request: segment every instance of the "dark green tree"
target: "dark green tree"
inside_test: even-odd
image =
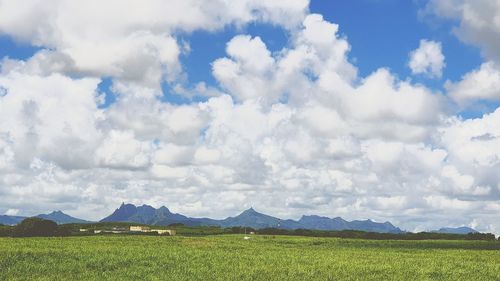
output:
[[[47,220],[35,217],[30,218],[25,219],[15,227],[13,232],[13,236],[18,237],[32,237],[39,236],[43,237],[50,236],[58,236],[58,225],[54,222],[50,220]]]
[[[12,231],[13,227],[10,226],[0,225],[0,237],[7,237],[12,235]]]

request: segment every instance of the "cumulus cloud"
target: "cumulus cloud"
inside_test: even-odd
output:
[[[479,46],[487,58],[494,60],[498,62],[500,58],[500,26],[498,23],[498,16],[500,13],[500,3],[495,0],[484,0],[480,1],[470,0],[430,0],[427,5],[425,11],[443,18],[458,20],[459,26],[453,31],[464,41]]]
[[[445,86],[449,94],[449,96],[459,103],[462,104],[473,101],[480,100],[489,100],[491,101],[500,100],[500,71],[493,62],[487,62],[482,64],[479,68],[464,75],[460,81],[456,82],[452,82],[448,81]]]
[[[442,71],[445,66],[445,59],[442,53],[442,48],[441,43],[424,39],[420,41],[420,44],[418,48],[410,53],[410,59],[408,64],[413,74],[423,74],[435,78],[440,78],[442,75]]]
[[[462,41],[479,47],[486,61],[477,69],[473,70],[465,75],[461,81],[453,82],[448,82],[446,87],[449,92],[451,97],[461,105],[469,104],[479,100],[498,100],[499,96],[498,91],[498,87],[500,56],[500,25],[498,20],[500,13],[500,2],[493,0],[473,1],[475,0],[432,0],[427,3],[425,8],[422,12],[428,15],[434,15],[441,18],[454,20],[458,21],[458,26],[454,27],[454,32]]]
[[[274,64],[274,60],[271,56],[270,52],[259,37],[253,38],[241,35],[232,39],[227,45],[227,53],[231,58],[223,58],[216,60],[213,64],[213,74],[220,82],[222,86],[240,100],[244,100],[261,96],[269,96],[270,92],[268,88],[271,82]]]
[[[84,3],[62,0],[51,0],[43,3],[36,0],[29,0],[22,3],[15,3],[11,1],[0,1],[0,32],[31,44],[52,50],[43,56],[37,56],[33,58],[35,64],[43,63],[54,66],[65,73],[73,73],[97,76],[110,76],[122,79],[135,81],[151,86],[157,86],[161,80],[172,81],[177,80],[182,68],[178,60],[182,47],[172,34],[176,32],[190,32],[200,29],[214,31],[229,24],[240,25],[258,21],[282,25],[288,29],[300,23],[308,7],[308,0],[276,1],[268,3],[252,0],[225,1],[213,0],[208,2],[196,0],[185,1],[181,0],[163,1],[154,0],[142,1],[131,0],[127,1],[88,1]]]
[[[124,201],[140,204],[165,205],[177,212],[193,215],[225,217],[252,205],[263,211],[286,218],[312,213],[356,219],[389,220],[408,229],[437,227],[441,220],[453,225],[474,223],[479,229],[498,230],[494,213],[498,212],[499,180],[499,110],[475,120],[464,120],[448,115],[445,110],[447,101],[441,94],[407,80],[402,80],[383,67],[362,78],[349,58],[350,44],[339,33],[339,26],[316,14],[307,14],[308,1],[274,1],[264,4],[260,1],[168,1],[129,1],[129,6],[111,0],[92,10],[93,2],[82,4],[54,0],[49,2],[27,1],[23,4],[0,0],[0,32],[43,48],[27,60],[2,59],[0,78],[0,202],[2,214],[18,208],[20,214],[33,214],[58,208],[88,219],[99,219]],[[218,84],[206,101],[177,105],[161,101],[160,80],[175,81],[183,70],[178,56],[183,50],[176,34],[200,29],[214,31],[229,25],[242,25],[256,21],[275,24],[287,29],[290,41],[282,50],[271,52],[262,38],[248,34],[238,34],[226,43],[226,54],[212,63],[212,73]],[[111,77],[116,102],[103,109],[98,85],[104,77]],[[427,55],[417,63],[424,73],[436,74],[440,60],[428,55],[425,46],[420,51]],[[449,83],[449,92],[463,93],[475,91],[471,83]],[[459,99],[470,94],[451,94]],[[192,89],[203,91],[208,88],[201,86]]]

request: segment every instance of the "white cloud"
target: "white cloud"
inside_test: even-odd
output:
[[[240,25],[257,21],[283,25],[289,29],[300,23],[308,7],[309,0],[273,1],[268,3],[252,0],[222,1],[179,0],[161,1],[156,0],[138,1],[134,0],[122,1],[113,0],[104,2],[95,0],[78,3],[66,0],[52,0],[42,3],[36,0],[30,0],[21,2],[0,1],[0,32],[35,45],[53,50],[52,54],[44,56],[45,63],[51,65],[58,64],[58,70],[63,72],[97,76],[110,76],[122,79],[136,81],[149,86],[157,86],[161,80],[173,81],[178,78],[181,68],[178,57],[181,51],[179,44],[171,34],[177,32],[191,32],[200,29],[214,31],[230,24]],[[39,55],[35,60],[43,59]],[[59,60],[63,56],[65,61]]]
[[[91,9],[96,2],[81,4],[55,0],[42,4],[36,1],[16,2],[0,0],[0,32],[45,48],[26,61],[3,59],[0,77],[0,204],[5,209],[19,209],[24,216],[60,208],[82,218],[99,219],[123,201],[166,205],[175,211],[193,215],[224,217],[252,205],[260,210],[284,217],[298,217],[304,213],[391,221],[408,229],[437,227],[447,216],[452,224],[479,222],[478,228],[500,229],[494,211],[498,211],[500,154],[499,110],[475,120],[463,120],[446,114],[446,99],[426,87],[398,78],[385,67],[361,78],[348,56],[351,45],[339,33],[339,27],[316,14],[306,15],[308,1],[212,1],[210,5],[203,1],[130,1],[131,6],[109,0],[97,9]],[[210,92],[208,100],[181,105],[162,102],[158,81],[179,79],[183,68],[178,58],[183,49],[176,35],[200,29],[214,31],[229,24],[240,25],[255,21],[277,24],[287,29],[290,41],[282,50],[271,52],[262,38],[241,34],[226,43],[226,56],[213,61],[212,70],[221,87],[210,88],[203,84],[177,90]],[[107,108],[99,108],[102,97],[97,88],[103,76],[113,76],[111,89],[117,100]],[[466,88],[476,92],[472,82],[448,83],[449,90],[456,99],[467,99]],[[436,75],[434,59],[424,59],[424,71]],[[489,221],[493,226],[482,226]],[[483,94],[490,98],[496,94]]]
[[[212,149],[204,147],[199,147],[196,151],[194,155],[194,160],[199,164],[209,164],[214,163],[214,164],[218,162],[221,156],[220,152],[216,149]]]
[[[423,14],[431,14],[439,17],[458,21],[459,25],[454,28],[454,33],[463,41],[478,46],[481,50],[485,61],[479,69],[473,70],[465,75],[460,82],[448,82],[446,86],[452,98],[456,100],[460,105],[467,105],[479,100],[497,100],[500,98],[498,89],[499,81],[500,47],[500,23],[499,19],[500,11],[500,2],[496,0],[484,0],[480,1],[470,0],[430,0],[426,6]]]
[[[151,143],[138,141],[131,131],[118,131],[112,130],[106,138],[102,142],[96,153],[97,162],[104,167],[123,168],[125,169],[144,168],[149,165],[150,159],[149,159],[151,147]]]
[[[265,45],[259,37],[253,38],[241,35],[233,38],[227,45],[227,52],[231,59],[223,58],[216,60],[213,64],[213,75],[219,80],[223,87],[233,94],[239,100],[262,97],[264,95],[269,95],[272,90],[268,88],[272,80],[274,61],[270,53]]]
[[[418,48],[410,53],[410,60],[408,64],[413,74],[423,74],[433,78],[440,78],[442,75],[442,71],[445,66],[445,58],[442,52],[442,48],[441,43],[424,39],[420,41],[420,44]]]
[[[464,75],[460,81],[454,83],[448,81],[445,85],[446,89],[448,90],[449,96],[459,103],[462,104],[479,100],[492,100],[490,101],[500,100],[500,72],[493,62],[482,63],[479,69],[474,70]]]
[[[95,90],[99,81],[98,79],[73,79],[57,74],[53,74],[46,77],[27,75],[16,71],[0,76],[0,84],[8,93],[0,99],[0,131],[13,146],[14,156],[18,165],[27,166],[35,155],[57,163],[63,167],[71,168],[91,166],[92,161],[89,157],[94,149],[101,134],[95,126],[101,116],[95,105]]]
[[[19,210],[17,209],[8,209],[5,213],[5,215],[12,216],[14,216],[18,214],[19,212]]]
[[[500,2],[496,0],[430,0],[427,5],[425,11],[428,14],[433,14],[445,18],[458,20],[459,25],[454,31],[457,36],[464,41],[478,46],[482,49],[483,53],[488,59],[500,62],[500,26],[498,16],[500,13]]]

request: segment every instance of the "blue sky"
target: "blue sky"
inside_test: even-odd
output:
[[[480,65],[482,61],[479,48],[462,43],[453,33],[452,29],[456,22],[450,21],[431,21],[419,16],[419,10],[424,8],[423,2],[388,0],[383,1],[369,0],[350,1],[346,0],[312,0],[310,6],[310,12],[322,14],[327,20],[340,25],[340,34],[348,39],[351,46],[349,57],[352,63],[358,67],[360,75],[364,77],[381,67],[387,67],[401,79],[410,78],[417,83],[421,83],[441,91],[443,83],[448,79],[454,81],[458,80],[466,73]],[[215,32],[199,31],[182,36],[183,40],[189,43],[191,51],[183,56],[182,60],[187,71],[190,82],[199,82],[203,81],[212,86],[217,85],[211,73],[211,63],[216,59],[225,56],[226,43],[234,36],[238,34],[247,34],[261,37],[272,52],[278,52],[288,44],[287,31],[280,27],[267,24],[254,24],[240,28],[229,26],[220,31]],[[408,54],[419,46],[419,42],[423,38],[442,42],[446,63],[442,78],[436,80],[418,76],[412,77],[408,64]],[[179,101],[173,98],[174,103]]]
[[[418,15],[425,6],[426,1],[368,0],[351,1],[347,0],[311,0],[309,8],[311,13],[317,13],[323,15],[325,19],[340,25],[340,34],[349,41],[351,48],[349,59],[358,69],[361,77],[365,77],[379,68],[386,67],[402,80],[410,79],[416,83],[421,83],[438,91],[444,91],[443,86],[446,80],[456,81],[472,69],[477,68],[482,62],[479,48],[461,42],[453,32],[453,28],[458,22],[430,19]],[[180,33],[179,38],[189,44],[191,50],[180,57],[188,78],[187,85],[204,81],[208,86],[218,86],[211,72],[211,65],[213,61],[225,55],[226,43],[237,34],[247,34],[261,37],[270,51],[277,53],[289,43],[287,31],[280,26],[260,23],[251,23],[242,27],[231,25],[216,31],[197,31],[190,33]],[[429,79],[418,75],[412,76],[408,64],[408,54],[417,47],[422,38],[441,42],[446,60],[446,66],[440,79]],[[27,59],[42,48],[17,41],[3,34],[0,38],[0,57],[6,56],[16,59]],[[495,102],[483,102],[458,113],[465,118],[475,118],[495,109],[499,104]],[[183,104],[190,103],[190,99],[174,93],[168,84],[164,83],[163,87],[164,95],[163,100],[170,103]],[[106,102],[103,107],[109,106],[115,99],[110,87],[112,80],[105,78],[99,87],[101,92],[106,93]],[[207,99],[198,95],[194,101],[202,101]]]
[[[312,0],[310,4],[310,12],[323,15],[325,19],[340,25],[340,34],[348,40],[351,46],[349,57],[350,61],[358,68],[360,76],[365,77],[381,67],[386,67],[398,77],[403,80],[410,79],[415,83],[421,83],[437,91],[445,92],[443,86],[446,80],[456,81],[472,69],[477,68],[482,62],[479,47],[462,43],[452,31],[457,22],[431,19],[418,15],[424,7],[425,1],[369,0],[350,1],[346,0]],[[284,28],[274,25],[258,23],[253,23],[243,27],[228,26],[216,32],[198,31],[180,36],[190,45],[190,52],[180,57],[185,69],[190,83],[204,82],[210,86],[218,86],[211,72],[211,63],[216,59],[225,56],[226,43],[234,36],[238,34],[247,34],[261,37],[270,51],[276,53],[289,44],[287,32]],[[443,76],[438,79],[429,79],[420,75],[412,75],[408,63],[408,53],[417,48],[421,39],[426,39],[441,42],[443,46],[443,53],[446,58],[446,66],[443,70]],[[476,118],[497,108],[499,103],[491,102],[483,102],[458,113],[464,118]],[[166,84],[163,88],[165,93],[165,101],[176,103],[189,103],[189,99],[173,94]],[[202,96],[195,100],[205,100]]]
[[[380,67],[388,67],[403,79],[411,75],[407,65],[409,52],[417,48],[420,40],[424,38],[442,42],[444,55],[447,59],[447,66],[444,70],[443,79],[459,80],[461,76],[481,63],[479,49],[462,43],[451,33],[451,27],[456,23],[445,21],[431,24],[417,14],[423,7],[423,1],[373,0],[361,0],[357,1],[341,0],[333,0],[329,1],[313,0],[311,4],[311,11],[323,14],[327,19],[340,25],[341,31],[348,39],[352,47],[351,56],[359,68],[361,75],[365,76]]]
[[[0,35],[0,57],[7,57],[15,59],[26,59],[30,57],[40,49],[40,48],[35,47],[23,42],[16,41],[12,38],[8,36],[4,35]]]

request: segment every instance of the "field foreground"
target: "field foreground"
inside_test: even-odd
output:
[[[273,236],[254,236],[249,240],[244,240],[242,235],[221,235],[197,237],[101,236],[53,238],[0,238],[0,280],[208,280],[500,280],[500,243],[477,241],[385,241]]]

